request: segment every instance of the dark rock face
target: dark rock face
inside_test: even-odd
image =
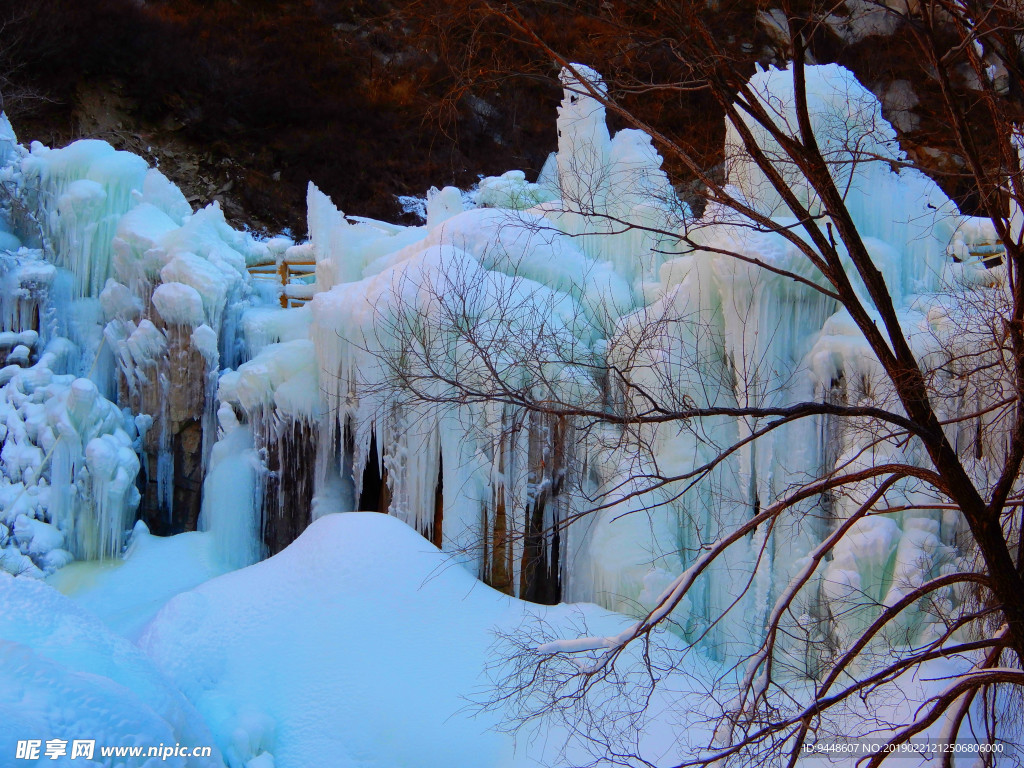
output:
[[[561,600],[563,558],[561,527],[570,515],[563,492],[568,476],[573,470],[565,447],[571,444],[572,437],[567,418],[544,415],[534,415],[529,418],[528,485],[527,503],[521,508],[508,508],[505,490],[500,484],[493,487],[493,516],[482,510],[484,549],[484,569],[480,578],[495,589],[537,603],[556,604]],[[506,457],[499,457],[499,473],[504,473]]]
[[[193,345],[189,328],[181,326],[166,326],[156,313],[152,313],[154,325],[164,333],[167,340],[167,354],[130,387],[123,372],[119,375],[119,402],[133,411],[153,415],[154,423],[143,441],[144,462],[139,480],[142,497],[140,517],[155,535],[166,535],[196,530],[201,506],[202,485],[204,474],[204,433],[203,416],[206,404],[205,383],[208,363]]]
[[[345,210],[389,220],[402,217],[395,194],[423,194],[431,185],[471,185],[478,176],[519,168],[535,175],[556,143],[550,116],[558,94],[553,82],[554,69],[545,53],[517,42],[500,23],[443,0],[397,0],[356,3],[168,0],[140,4],[130,0],[74,1],[0,0],[6,45],[0,55],[0,93],[22,132],[57,146],[84,135],[98,137],[142,155],[180,185],[194,206],[218,199],[231,220],[258,228],[303,230],[305,185],[310,178]],[[685,83],[688,72],[666,41],[687,31],[652,3],[583,2],[569,5],[522,1],[515,4],[543,38],[571,59],[597,64],[613,87],[612,97],[712,167],[721,160],[722,118],[720,107],[698,88],[638,88],[646,83]],[[956,199],[970,208],[972,193],[942,111],[937,81],[911,45],[907,21],[870,0],[845,0],[811,33],[812,60],[845,64],[882,100],[884,114],[897,127],[906,150]],[[744,0],[729,4],[709,3],[700,18],[742,75],[759,64],[786,62],[789,29],[782,10]],[[666,164],[680,186],[688,182],[684,169],[667,153]],[[956,85],[968,97],[977,84],[963,67]],[[1020,83],[1002,68],[1000,83],[1019,98]]]
[[[177,430],[172,439],[172,448],[174,459],[173,490],[173,507],[172,524],[176,531],[196,531],[201,506],[203,475],[202,449],[203,441],[203,431],[201,423],[198,419],[191,418],[176,425]]]
[[[374,433],[371,441],[363,472],[360,495],[357,506],[358,510],[369,511],[387,512],[390,506],[391,498],[388,482],[388,473],[384,457],[380,454]],[[351,453],[354,449],[353,443],[349,439],[347,449]],[[353,457],[349,455],[347,464],[354,465]]]
[[[433,44],[417,36],[418,25],[400,12],[409,2],[310,3],[302,0],[235,2],[192,0],[101,0],[84,4],[73,0],[0,0],[0,23],[5,22],[5,47],[0,53],[0,91],[6,98],[5,107],[23,133],[55,146],[89,135],[142,155],[178,184],[195,206],[219,199],[229,219],[261,230],[304,229],[306,184],[311,179],[344,209],[379,218],[398,218],[403,215],[395,194],[423,194],[432,185],[471,185],[480,173],[499,173],[513,166],[537,172],[555,142],[549,118],[555,91],[544,104],[545,87],[508,87],[497,99],[490,93],[443,102],[454,82]]]
[[[272,418],[271,435],[266,428],[257,431],[265,436],[258,439],[265,451],[266,477],[263,498],[263,538],[269,556],[280,552],[299,536],[312,521],[311,516],[316,464],[317,434],[315,428],[304,422]]]

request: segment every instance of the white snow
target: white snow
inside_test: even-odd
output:
[[[496,716],[467,712],[467,697],[480,694],[497,628],[511,630],[535,616],[564,631],[576,621],[615,632],[623,621],[593,606],[543,608],[508,598],[475,581],[402,522],[378,513],[345,513],[322,516],[287,550],[260,564],[220,577],[171,600],[145,631],[140,645],[195,705],[212,728],[229,767],[240,768],[259,755],[272,754],[276,768],[304,768],[309,765],[434,767],[527,766],[540,764],[568,742],[566,733],[554,730],[536,742],[514,745],[510,737],[491,730]],[[577,746],[569,742],[570,754],[580,756]]]
[[[117,634],[135,641],[143,628],[171,598],[227,571],[227,567],[218,557],[213,539],[209,534],[194,532],[164,538],[151,535],[141,521],[135,526],[126,552],[122,558],[99,561],[79,561],[70,564],[48,577],[47,583],[74,600],[77,605],[98,617]]]
[[[184,768],[212,768],[223,765],[210,732],[187,699],[166,680],[142,651],[125,639],[116,635],[87,611],[45,584],[0,573],[0,664],[4,670],[4,683],[0,688],[0,754],[6,764],[13,764],[17,739],[87,739],[96,741],[95,765],[112,764],[100,761],[99,746],[154,746],[162,744],[214,745],[213,758],[171,758],[159,764]],[[55,764],[44,758],[37,764]],[[74,765],[65,758],[60,764]]]
[[[167,324],[187,325],[195,327],[204,324],[203,298],[196,289],[191,286],[176,282],[164,282],[155,289],[152,296],[153,305]]]

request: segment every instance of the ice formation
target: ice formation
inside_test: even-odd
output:
[[[687,213],[661,167],[662,160],[646,132],[630,129],[621,130],[612,137],[608,132],[604,105],[597,99],[606,96],[607,90],[599,73],[583,65],[574,65],[573,70],[564,69],[560,78],[564,88],[564,97],[558,109],[557,123],[559,146],[550,183],[537,185],[542,189],[551,186],[551,201],[541,202],[539,206],[567,234],[577,239],[580,248],[589,256],[602,261],[607,260],[639,293],[645,281],[655,281],[664,254],[674,252],[677,238],[673,234]]]
[[[135,423],[101,395],[91,380],[60,372],[60,339],[50,344],[34,365],[24,367],[12,362],[2,371],[3,385],[0,389],[0,431],[3,435],[3,449],[0,458],[0,507],[6,532],[0,553],[0,564],[10,573],[39,575],[55,570],[75,557],[85,558],[112,557],[120,553],[125,530],[131,527],[140,497],[134,483],[139,464],[133,441],[137,434]],[[34,332],[23,332],[23,338]]]
[[[956,207],[932,180],[915,168],[899,168],[904,159],[892,126],[882,118],[880,102],[846,70],[837,66],[810,68],[807,80],[807,97],[814,133],[823,148],[838,188],[846,190],[845,201],[861,235],[894,250],[890,253],[872,254],[886,278],[886,284],[897,303],[904,296],[939,290],[954,232],[963,221]],[[768,216],[784,219],[794,216],[743,147],[735,127],[727,127],[726,151],[729,179],[754,208]],[[748,85],[782,129],[791,135],[797,134],[792,77],[772,68],[755,74]],[[759,125],[746,118],[758,144],[773,160],[796,198],[814,214],[821,213],[821,206],[803,174]],[[985,224],[980,219],[976,225],[966,224],[961,234],[982,241],[992,234],[976,231]]]
[[[247,355],[237,331],[243,309],[255,300],[246,265],[268,257],[269,245],[229,227],[216,204],[194,213],[178,188],[139,157],[89,139],[53,151],[35,142],[30,150],[20,146],[5,117],[0,124],[0,177],[6,191],[0,211],[0,280],[4,285],[0,303],[4,438],[3,471],[4,564],[7,570],[24,573],[50,572],[73,557],[89,559],[119,556],[138,510],[150,526],[162,533],[195,529],[202,479],[216,435],[216,389],[220,366],[235,366]]]
[[[818,418],[795,422],[745,445],[691,486],[648,487],[651,476],[686,476],[764,423],[721,416],[628,429],[617,423],[659,407],[782,406],[804,400],[887,405],[892,396],[850,315],[811,286],[823,282],[797,246],[777,233],[754,231],[714,204],[697,219],[677,197],[650,137],[637,130],[608,131],[600,75],[580,65],[564,72],[558,148],[535,183],[519,170],[484,179],[472,193],[433,188],[422,202],[424,226],[406,227],[343,214],[313,183],[307,191],[309,241],[278,237],[265,241],[230,228],[216,203],[194,212],[173,184],[138,158],[91,140],[57,150],[20,147],[6,121],[0,121],[0,179],[22,204],[0,209],[0,300],[4,446],[0,540],[5,570],[35,574],[57,568],[68,559],[117,555],[137,513],[155,534],[204,528],[223,562],[235,568],[282,550],[327,510],[376,509],[400,518],[501,591],[538,601],[585,600],[641,615],[710,542],[800,482],[838,467],[867,465],[893,455],[917,463],[914,447],[866,441],[871,427]],[[986,223],[960,217],[933,181],[906,168],[877,102],[845,69],[829,66],[806,69],[814,129],[847,195],[848,207],[894,299],[915,351],[931,366],[950,416],[965,402],[983,402],[997,390],[959,391],[947,355],[986,331],[970,303],[1000,297],[1004,280]],[[959,518],[911,483],[893,490],[918,509],[864,521],[839,545],[801,611],[839,617],[822,629],[838,644],[883,605],[962,556]],[[803,561],[872,486],[850,496],[807,500],[769,531],[761,529],[709,570],[674,616],[682,634],[731,659],[758,641],[751,632]],[[787,227],[793,216],[730,131],[727,142],[729,184],[753,209]],[[791,120],[792,72],[758,71],[749,85],[784,127]],[[956,449],[974,453],[979,474],[1004,447],[976,423],[949,427]],[[249,267],[312,262],[314,275],[271,291],[252,282]],[[816,209],[812,193],[795,169],[782,166],[798,199]],[[841,609],[854,593],[870,595],[875,607]],[[924,636],[934,628],[923,614],[909,631]],[[777,155],[769,137],[752,125],[755,142]],[[280,292],[305,306],[279,309]]]
[[[760,427],[757,421],[709,416],[692,425],[662,424],[626,431],[595,418],[523,406],[547,402],[584,413],[627,417],[651,406],[780,406],[805,401],[888,403],[891,394],[851,319],[827,296],[778,272],[792,272],[814,285],[823,281],[796,246],[777,234],[754,231],[714,205],[696,220],[676,197],[649,137],[638,131],[607,132],[598,73],[580,66],[563,74],[565,96],[559,109],[559,149],[534,185],[517,171],[482,180],[470,207],[454,190],[431,191],[424,206],[426,226],[405,228],[344,215],[312,184],[308,192],[310,243],[317,267],[311,302],[301,310],[251,309],[242,323],[251,359],[220,380],[225,419],[248,430],[265,464],[261,525],[287,517],[289,504],[314,517],[318,498],[343,498],[355,507],[385,510],[412,525],[493,586],[534,600],[591,600],[626,612],[643,612],[708,543],[800,482],[842,465],[876,462],[893,453],[920,462],[910,449],[865,443],[865,430],[821,418],[801,420],[745,445],[691,487],[646,488],[647,476],[687,475]],[[985,222],[962,218],[933,182],[915,171],[898,169],[901,156],[876,100],[839,66],[806,70],[815,130],[847,193],[850,210],[895,300],[916,352],[935,362],[955,343],[970,344],[968,314],[954,286],[997,297],[1003,278],[976,258],[994,237]],[[815,546],[855,508],[856,499],[824,497],[804,502],[774,527],[737,544],[729,561],[715,564],[675,615],[680,628],[723,658],[733,658],[758,640],[749,633]],[[855,589],[872,595],[880,606],[960,557],[958,518],[909,483],[896,491],[921,510],[876,519],[858,526],[819,575],[821,600],[800,610],[845,616],[825,628],[837,643],[878,609],[840,609]],[[753,207],[786,226],[793,216],[740,149],[735,131],[729,137],[729,182]],[[750,83],[784,126],[793,74],[775,69],[758,72]],[[1001,446],[969,447],[976,424],[959,426],[958,446],[990,455]],[[284,507],[277,477],[282,473],[298,479]],[[810,191],[792,174],[797,198],[815,207]],[[570,525],[576,514],[599,501],[601,510]],[[951,391],[951,414],[963,397],[988,397]],[[931,632],[924,616],[912,632]],[[754,135],[771,152],[766,135]]]

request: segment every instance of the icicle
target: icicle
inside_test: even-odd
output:
[[[138,202],[133,193],[141,193],[146,170],[146,162],[132,153],[115,151],[108,143],[96,140],[80,140],[60,150],[39,149],[24,161],[23,169],[34,185],[40,211],[39,218],[53,247],[57,265],[66,268],[75,275],[74,289],[77,296],[97,295],[111,274],[112,243],[120,218]]]
[[[130,526],[140,499],[134,484],[139,466],[130,435],[123,429],[122,415],[115,405],[102,397],[92,380],[65,375],[54,375],[49,366],[60,357],[48,347],[34,367],[17,370],[0,389],[0,429],[4,434],[4,449],[0,469],[0,520],[44,573],[68,563],[72,556],[89,559],[116,557],[123,547],[125,530]]]
[[[263,555],[260,526],[260,511],[261,504],[259,476],[261,463],[253,447],[253,438],[250,428],[236,424],[226,429],[225,433],[214,447],[209,470],[205,478],[203,504],[199,524],[200,530],[211,532],[214,538],[216,550],[224,562],[232,568],[240,568],[258,561]]]

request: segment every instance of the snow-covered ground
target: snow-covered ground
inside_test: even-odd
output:
[[[230,768],[304,768],[312,765],[342,768],[469,768],[591,764],[595,749],[556,720],[526,726],[516,737],[501,729],[519,710],[512,706],[484,706],[509,690],[503,681],[513,667],[514,643],[581,635],[614,636],[630,624],[628,618],[588,604],[541,606],[504,595],[479,582],[407,525],[388,515],[356,512],[325,514],[283,553],[246,568],[220,575],[209,533],[188,533],[162,540],[138,529],[125,562],[67,567],[48,581],[71,595],[72,600],[39,581],[0,576],[0,652],[6,672],[0,692],[0,754],[11,755],[17,738],[92,739],[111,746],[174,744],[216,746],[213,761],[167,761],[167,765],[226,765]],[[654,635],[651,658],[671,664],[635,735],[637,752],[670,765],[688,755],[687,746],[708,743],[707,719],[727,697],[729,672],[665,632]],[[884,724],[903,716],[963,669],[963,663],[946,661],[903,677],[898,685],[851,707],[847,731],[879,740],[889,731]],[[632,651],[617,664],[623,681],[642,682],[646,667]],[[613,715],[619,690],[608,685],[593,694]],[[808,755],[806,765],[847,765],[846,757]],[[137,646],[115,632],[137,639]]]
[[[317,765],[345,768],[524,766],[583,763],[593,758],[561,728],[525,729],[518,739],[496,729],[512,713],[501,707],[484,711],[481,705],[497,696],[506,634],[528,639],[534,632],[615,634],[627,626],[627,618],[588,604],[545,607],[508,597],[482,584],[404,523],[380,513],[336,513],[323,516],[283,553],[255,565],[220,576],[209,533],[188,533],[161,540],[138,528],[124,562],[72,564],[48,581],[72,599],[41,582],[0,577],[0,646],[9,675],[0,689],[0,715],[5,723],[0,755],[12,755],[17,738],[89,738],[108,745],[215,744],[229,768],[300,768]],[[649,755],[670,749],[671,731],[665,722],[653,724],[642,740]],[[667,634],[657,639],[664,650],[681,646]],[[138,639],[137,647],[114,632]]]
[[[269,560],[218,578],[172,599],[143,632],[139,645],[196,706],[215,733],[230,766],[241,766],[264,751],[273,753],[277,766],[331,765],[340,768],[522,766],[541,764],[567,743],[565,733],[547,732],[542,739],[516,746],[509,736],[496,732],[497,714],[477,714],[470,700],[488,697],[485,668],[496,663],[497,632],[516,630],[537,618],[559,629],[584,620],[596,632],[620,631],[625,619],[592,605],[541,607],[505,596],[480,583],[401,521],[379,513],[339,513],[319,518],[291,547]]]
[[[5,765],[108,765],[155,766],[159,760],[122,762],[100,759],[99,746],[154,746],[167,744],[212,745],[213,737],[201,717],[178,688],[159,671],[151,658],[127,639],[116,634],[95,615],[47,585],[36,580],[0,573],[0,764]],[[95,760],[71,759],[69,754],[55,761],[41,755],[38,762],[16,759],[18,740],[91,740],[96,742]],[[222,764],[216,749],[212,758],[188,760],[173,757],[160,765],[211,768]]]
[[[49,584],[97,616],[115,632],[133,640],[171,597],[195,587],[212,578],[230,570],[218,556],[211,533],[189,532],[170,537],[151,536],[141,521],[136,525],[123,558],[97,561],[76,561],[58,571],[47,580]]]

